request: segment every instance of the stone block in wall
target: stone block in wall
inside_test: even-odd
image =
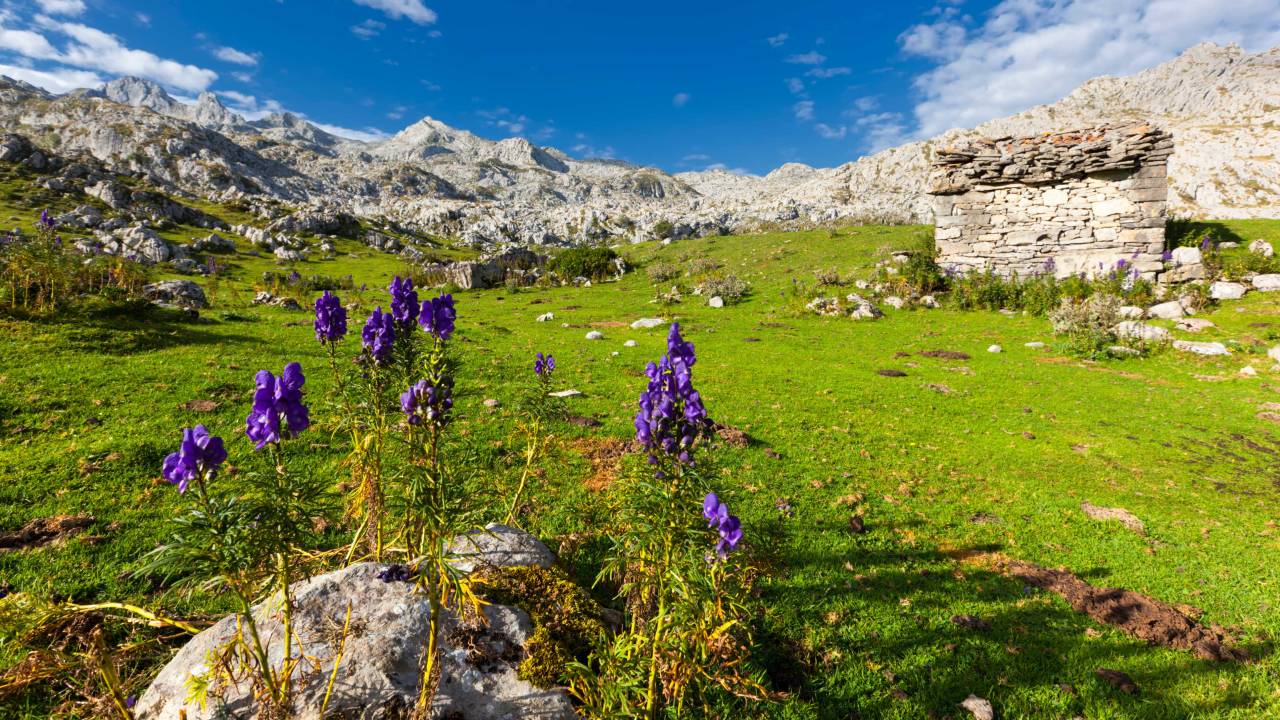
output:
[[[1149,164],[1137,169],[1134,173],[1134,178],[1167,178],[1167,166],[1164,164]]]
[[[1055,207],[1061,206],[1067,202],[1070,196],[1066,190],[1057,188],[1052,188],[1044,191],[1041,195],[1040,201],[1046,206]]]
[[[1139,246],[1144,246],[1156,243],[1163,245],[1164,237],[1163,227],[1159,229],[1153,228],[1137,228],[1133,229],[1124,229],[1119,231],[1119,238],[1120,242],[1126,245]]]
[[[935,230],[935,240],[940,241],[949,240],[959,238],[961,235],[961,229],[958,227],[940,227]]]
[[[1134,204],[1124,197],[1100,201],[1093,206],[1093,213],[1098,217],[1108,217],[1122,215],[1130,213],[1135,210]]]
[[[1162,183],[1157,187],[1134,189],[1128,193],[1128,197],[1135,202],[1141,203],[1148,202],[1158,202],[1162,204],[1166,202],[1168,193],[1166,185]]]
[[[962,226],[970,224],[971,220],[974,216],[955,215],[944,215],[935,217],[935,226],[938,228],[950,228]]]

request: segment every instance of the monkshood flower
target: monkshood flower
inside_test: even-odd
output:
[[[696,361],[693,345],[683,340],[679,332],[679,325],[673,323],[668,340],[668,351],[657,364],[650,362],[645,370],[650,384],[639,400],[639,411],[635,417],[636,438],[649,450],[651,463],[656,463],[658,452],[673,457],[685,464],[691,461],[689,452],[696,439],[709,423],[699,392],[692,387],[691,368]]]
[[[287,278],[288,283],[291,285],[295,284],[301,280],[301,275],[297,270],[293,270]]]
[[[43,209],[37,224],[39,228],[50,229],[56,228],[57,222],[51,215],[48,209]]]
[[[167,481],[176,485],[179,493],[185,493],[191,481],[203,476],[210,478],[228,457],[221,437],[211,435],[205,426],[201,424],[191,428],[184,428],[182,440],[179,451],[168,455],[163,462],[163,475]]]
[[[414,578],[414,574],[410,568],[406,565],[398,564],[393,564],[387,566],[376,575],[377,579],[385,583],[400,582],[409,582]]]
[[[412,324],[419,314],[420,306],[417,293],[414,289],[412,280],[395,276],[389,287],[391,298],[391,315],[400,327],[406,327]]]
[[[302,401],[302,390],[305,380],[299,363],[293,362],[286,365],[279,378],[265,370],[258,372],[255,378],[256,384],[252,409],[246,420],[246,434],[256,445],[257,449],[294,437],[309,427],[309,409]]]
[[[537,353],[535,358],[534,371],[539,377],[548,376],[553,373],[556,367],[554,357],[549,354],[544,357],[543,353]]]
[[[728,506],[721,501],[714,492],[708,494],[704,500],[703,515],[708,521],[709,528],[717,530],[720,536],[715,549],[720,558],[725,558],[729,552],[735,550],[743,537],[740,519],[729,513]]]
[[[377,307],[369,317],[362,331],[362,343],[364,348],[378,365],[384,365],[390,360],[395,334],[393,317],[389,313],[384,314],[381,307]]]
[[[439,386],[431,386],[424,380],[420,380],[400,396],[401,406],[407,417],[407,422],[412,425],[418,425],[426,421],[434,422],[443,420],[453,405],[450,388],[447,381]]]
[[[422,303],[419,323],[425,331],[441,340],[448,340],[455,328],[456,312],[454,300],[451,294],[443,294],[426,302]]]
[[[315,314],[314,327],[317,340],[323,343],[334,343],[342,339],[347,332],[347,314],[338,297],[333,295],[330,291],[326,291],[315,302]]]

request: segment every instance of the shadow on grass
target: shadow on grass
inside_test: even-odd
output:
[[[1223,695],[1222,701],[1168,690],[1167,679],[1176,678],[1181,691],[1192,677],[1195,683],[1217,684],[1219,672],[1246,668],[1245,664],[1217,664],[1197,659],[1191,652],[1152,647],[1097,624],[1062,601],[992,569],[956,562],[957,555],[981,555],[1000,549],[994,546],[964,548],[955,553],[901,548],[861,535],[845,555],[805,549],[786,558],[787,578],[766,591],[765,603],[772,608],[788,608],[789,618],[768,618],[761,634],[762,659],[775,688],[806,701],[822,719],[968,716],[956,706],[971,693],[992,701],[999,717],[1052,717],[1093,716],[1092,708],[1106,704],[1116,717],[1179,718],[1253,708],[1263,699],[1242,691]],[[1125,695],[1095,675],[1098,667],[1129,671],[1142,691],[1136,696]],[[974,615],[990,627],[975,630],[952,621],[953,615]],[[1270,646],[1245,646],[1254,659],[1271,654]],[[1105,575],[1104,567],[1080,572],[1081,577]],[[806,628],[802,637],[794,636],[795,627]]]
[[[158,307],[144,301],[130,301],[125,303],[87,305],[47,318],[25,318],[43,329],[54,331],[65,345],[76,351],[117,356],[122,356],[188,345],[221,345],[259,342],[255,337],[211,331],[216,321],[179,310]]]
[[[1233,230],[1220,222],[1194,220],[1178,218],[1171,218],[1166,223],[1166,247],[1170,249],[1182,246],[1195,246],[1200,244],[1203,238],[1207,235],[1211,236],[1216,244],[1227,241],[1245,244],[1245,239]]]

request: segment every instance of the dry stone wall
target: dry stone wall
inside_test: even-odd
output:
[[[939,149],[932,166],[929,184],[935,211],[935,237],[942,266],[960,272],[990,269],[1003,275],[1053,272],[1060,277],[1083,272],[1092,276],[1127,267],[1152,280],[1162,272],[1167,193],[1167,160],[1174,146],[1171,135],[1148,124],[1130,124],[1030,137],[985,140],[965,147]]]

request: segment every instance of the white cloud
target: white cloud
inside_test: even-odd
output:
[[[440,85],[432,81],[427,80],[423,79],[424,80],[420,80],[420,84],[429,91],[434,92],[438,92],[442,89]]]
[[[805,90],[805,86],[804,81],[798,78],[790,78],[786,80],[789,91],[793,94],[802,94]]]
[[[672,99],[672,105],[677,108],[682,107],[690,101],[691,97],[689,93],[681,92],[674,95]]]
[[[399,120],[403,118],[409,107],[402,105],[398,105],[391,109],[386,115],[388,119],[395,120]]]
[[[33,48],[33,54],[24,55],[35,59],[53,60],[63,65],[84,69],[96,70],[117,75],[132,75],[150,79],[165,85],[188,91],[202,91],[219,77],[214,71],[161,58],[147,51],[131,49],[123,45],[118,37],[79,23],[66,23],[43,16],[36,16],[36,23],[42,27],[71,38],[64,51],[50,56],[40,47]]]
[[[434,11],[424,5],[422,0],[354,0],[355,4],[375,9],[380,10],[393,19],[403,18],[417,24],[427,25],[437,22],[438,16]]]
[[[592,158],[609,160],[616,158],[616,150],[611,146],[606,146],[602,148],[595,147],[587,143],[583,142],[573,146],[571,150],[581,158]],[[582,137],[581,133],[577,134]]]
[[[904,52],[931,58],[940,64],[917,78],[914,85],[923,98],[915,107],[916,137],[928,137],[954,127],[968,127],[1064,97],[1084,81],[1097,76],[1132,74],[1170,59],[1199,42],[1235,43],[1254,51],[1280,44],[1280,17],[1275,0],[1235,0],[1231,2],[1203,2],[1196,0],[1005,0],[986,14],[981,23],[961,33],[952,28],[960,21],[947,14],[931,26],[915,26],[898,38]]]
[[[352,33],[363,39],[367,40],[377,36],[386,27],[385,23],[371,19],[367,19],[361,23],[350,28]]]
[[[254,79],[254,75],[249,72],[237,71],[230,73],[231,77],[243,83],[251,83]]]
[[[793,105],[792,109],[795,119],[802,121],[810,121],[814,119],[814,102],[810,100],[802,100]]]
[[[820,78],[825,79],[845,75],[849,75],[853,71],[848,67],[834,67],[830,68],[813,68],[804,74],[809,77]]]
[[[214,55],[219,59],[229,63],[248,66],[256,66],[259,61],[259,56],[241,51],[231,47],[218,47],[214,49]]]
[[[859,117],[854,124],[856,129],[862,136],[864,149],[871,153],[902,144],[911,139],[902,115],[895,112],[883,112]]]
[[[63,15],[74,16],[82,14],[86,9],[86,3],[82,0],[37,0],[38,5],[42,11],[51,15]]]
[[[854,104],[854,110],[859,113],[867,113],[875,109],[879,106],[879,100],[878,96],[865,96],[855,99]]]
[[[777,35],[766,38],[766,42],[773,47],[778,47],[784,44],[789,38],[789,34],[784,32]]]
[[[324,131],[333,135],[363,142],[376,142],[387,138],[388,134],[380,129],[372,127],[367,127],[363,129],[353,129],[340,126],[315,122],[311,120],[312,124]]]
[[[93,72],[67,69],[55,69],[43,71],[30,68],[5,64],[0,64],[0,74],[35,85],[55,94],[62,94],[76,89],[97,87],[104,83],[104,79]]]
[[[848,134],[848,127],[843,125],[839,126],[831,126],[824,123],[818,123],[813,126],[815,130],[822,138],[830,140],[842,139]]]
[[[152,20],[151,16],[147,14],[142,12],[137,12],[135,16],[136,21],[141,25],[145,27],[150,27]]]
[[[827,57],[815,51],[810,51],[809,53],[797,54],[787,57],[785,61],[792,64],[819,65],[825,62]]]
[[[27,58],[45,60],[58,58],[59,54],[46,37],[37,32],[25,30],[17,30],[0,27],[0,50],[8,50]]]

